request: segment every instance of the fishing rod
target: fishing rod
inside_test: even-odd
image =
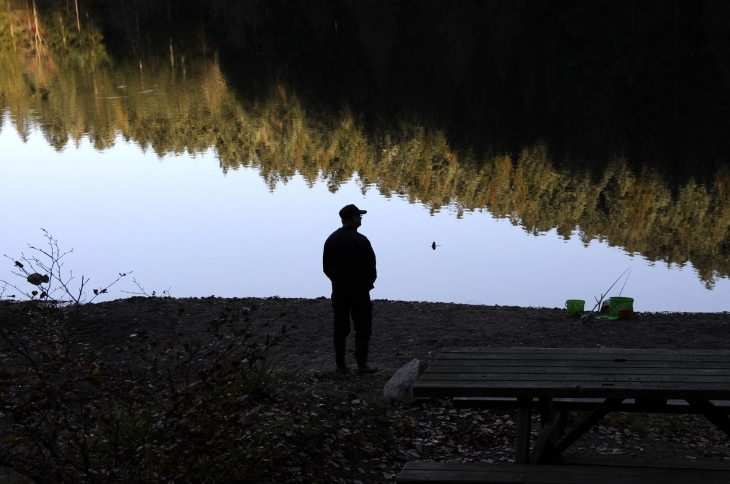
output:
[[[586,322],[587,320],[595,311],[602,303],[603,299],[614,286],[623,276],[626,272],[630,271],[632,267],[631,266],[625,270],[609,288],[605,293],[601,294],[600,300],[596,298],[597,302],[593,309],[588,313],[582,316],[582,322]],[[624,285],[625,287],[625,282]]]

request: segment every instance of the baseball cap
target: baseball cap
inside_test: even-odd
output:
[[[339,215],[341,219],[347,219],[357,215],[365,214],[368,212],[365,210],[361,210],[353,204],[349,204],[344,207],[339,211]]]

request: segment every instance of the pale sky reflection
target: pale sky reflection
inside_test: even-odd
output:
[[[137,292],[132,276],[149,292],[170,289],[173,296],[308,297],[329,296],[329,283],[321,271],[321,248],[326,237],[339,225],[337,211],[351,202],[368,211],[360,231],[370,238],[377,254],[379,275],[372,298],[561,308],[567,298],[585,299],[588,307],[628,266],[633,268],[622,295],[634,298],[636,311],[729,311],[730,281],[721,278],[711,292],[704,287],[693,268],[655,264],[595,240],[586,248],[576,235],[566,242],[553,231],[536,238],[503,219],[495,219],[487,212],[466,213],[460,220],[453,209],[430,215],[428,209],[395,196],[387,198],[370,188],[364,196],[357,182],[346,183],[333,195],[322,181],[309,188],[299,175],[271,192],[254,168],[222,173],[213,150],[197,156],[166,156],[161,160],[151,151],[118,139],[114,148],[99,153],[85,139],[78,148],[71,144],[58,154],[35,129],[24,144],[6,116],[0,139],[0,203],[4,209],[0,253],[16,258],[22,250],[28,256],[27,244],[44,244],[41,226],[57,237],[62,248],[75,250],[67,258],[67,268],[90,277],[92,288],[112,281],[119,272],[135,271],[112,289],[108,299],[129,296],[121,291]],[[0,278],[13,279],[11,261],[2,259]],[[618,295],[624,282],[622,278],[609,295]]]

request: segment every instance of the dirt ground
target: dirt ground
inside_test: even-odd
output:
[[[366,379],[351,378],[341,383],[359,386],[359,393],[374,399],[382,395],[382,386],[396,370],[414,358],[429,362],[437,355],[440,348],[449,344],[479,346],[518,347],[554,347],[683,348],[730,349],[730,313],[633,313],[633,319],[624,321],[601,321],[590,318],[584,324],[580,318],[568,317],[564,309],[375,300],[370,362],[380,367],[379,373]],[[194,298],[175,299],[135,297],[86,306],[77,323],[77,344],[100,350],[111,356],[133,335],[145,330],[166,337],[178,335],[195,338],[208,328],[210,322],[229,310],[242,307],[255,308],[251,315],[255,325],[263,325],[265,331],[277,332],[285,323],[290,334],[274,352],[286,366],[301,367],[305,373],[326,374],[335,368],[331,341],[332,325],[331,301],[325,298],[311,299],[268,298],[264,299]],[[348,338],[348,364],[354,366],[354,332]]]
[[[327,299],[230,299],[210,297],[177,299],[135,297],[110,302],[88,305],[78,319],[75,344],[81,349],[100,349],[109,360],[143,330],[165,337],[199,338],[219,314],[241,307],[256,308],[251,314],[255,325],[261,325],[264,331],[278,332],[285,323],[289,334],[275,350],[273,356],[281,360],[280,368],[300,368],[293,386],[304,391],[345,395],[355,393],[359,398],[370,401],[382,399],[383,386],[398,369],[415,358],[430,363],[444,345],[516,347],[552,347],[683,348],[730,349],[730,313],[634,313],[632,321],[599,321],[591,318],[585,323],[578,318],[568,317],[564,309],[466,305],[458,304],[375,300],[370,362],[381,369],[376,375],[335,375],[331,336],[331,301]],[[577,442],[570,451],[589,456],[617,454],[638,458],[696,460],[730,460],[730,440],[701,417],[632,415],[606,420]],[[410,408],[394,407],[394,411],[406,411],[417,420],[420,409],[432,416],[439,406],[444,409],[442,420],[457,426],[460,419],[473,420],[490,414],[489,410],[452,410],[447,401],[412,404]],[[503,445],[472,456],[467,450],[455,451],[454,460],[510,461],[514,442],[505,441]],[[496,410],[489,417],[491,422],[513,425],[514,412]],[[348,340],[348,365],[355,366],[352,333]]]

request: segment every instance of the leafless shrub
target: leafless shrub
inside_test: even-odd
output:
[[[37,483],[307,482],[340,481],[343,476],[360,476],[347,458],[387,458],[389,462],[402,456],[395,446],[395,429],[382,407],[362,401],[355,395],[333,396],[287,391],[287,384],[297,372],[280,370],[268,350],[288,335],[286,324],[272,334],[268,326],[255,324],[255,307],[226,307],[215,320],[203,322],[196,337],[163,338],[142,330],[130,339],[135,342],[111,360],[100,352],[80,352],[73,347],[72,320],[84,304],[83,289],[89,279],[81,278],[81,291],[73,293],[60,273],[62,253],[53,237],[47,235],[51,249],[40,252],[51,261],[43,264],[32,256],[14,260],[14,274],[29,279],[37,289],[22,292],[18,285],[2,281],[0,299],[10,286],[25,297],[1,302],[3,314],[22,319],[14,331],[0,326],[0,337],[10,351],[0,357],[0,465]],[[165,305],[170,293],[154,294],[148,296]],[[54,283],[62,295],[71,297],[68,303],[53,295]],[[73,312],[62,310],[70,304]]]
[[[4,257],[13,262],[13,269],[12,273],[31,285],[34,289],[25,289],[14,283],[1,279],[3,286],[0,292],[0,299],[22,300],[24,298],[29,308],[35,308],[41,305],[46,308],[57,306],[71,306],[74,311],[74,319],[85,303],[92,303],[99,295],[108,293],[110,288],[129,273],[119,273],[117,278],[109,284],[96,288],[92,288],[93,297],[88,298],[87,293],[90,279],[82,275],[78,282],[72,271],[65,272],[64,267],[65,263],[64,258],[74,250],[61,251],[56,239],[45,229],[41,229],[46,240],[46,247],[40,248],[29,244],[28,246],[33,252],[30,256],[22,253],[20,258],[13,258],[4,253]],[[14,294],[5,296],[8,287],[15,289],[20,296]]]

